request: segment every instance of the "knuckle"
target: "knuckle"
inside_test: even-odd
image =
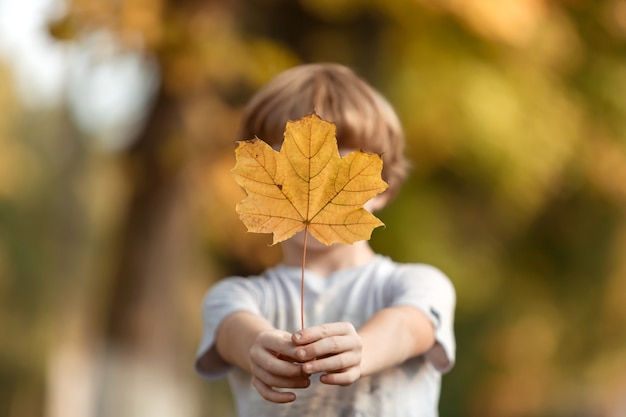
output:
[[[361,351],[363,347],[363,341],[361,337],[359,336],[356,340],[356,349],[359,351]]]
[[[348,355],[342,355],[340,358],[341,362],[340,367],[341,365],[341,369],[347,369],[349,373],[354,373],[354,366],[358,366],[359,362],[358,358],[354,355]]]
[[[266,339],[267,335],[267,331],[262,331],[258,333],[255,340],[256,342],[262,344],[262,342]]]
[[[338,356],[337,359],[337,369],[343,369],[347,367],[346,358],[343,356]]]
[[[340,358],[341,363],[340,364],[341,368],[339,369],[352,369],[356,364],[357,366],[357,362],[355,359],[354,355],[347,354],[345,355],[341,355]]]
[[[269,369],[271,365],[270,361],[268,357],[263,357],[259,362],[260,367],[264,369]]]
[[[350,322],[342,322],[343,328],[346,333],[352,333],[356,332],[356,331],[353,324]]]
[[[306,354],[305,358],[314,358],[320,356],[321,349],[320,348],[317,344],[312,344],[305,349]]]
[[[258,346],[255,342],[250,348],[248,352],[250,357],[256,356],[257,354],[257,346]]]
[[[273,361],[274,357],[270,354],[265,354],[267,355],[264,355],[260,358],[258,358],[257,363],[261,368],[265,370],[269,370],[273,369]]]
[[[346,379],[344,385],[349,385],[356,381],[359,377],[360,373],[354,369],[350,369],[346,374]]]

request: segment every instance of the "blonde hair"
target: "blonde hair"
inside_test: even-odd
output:
[[[282,143],[285,125],[288,120],[295,120],[314,112],[324,119],[335,123],[337,140],[339,148],[356,149],[381,155],[383,159],[383,179],[390,185],[386,192],[391,197],[395,195],[406,176],[408,164],[404,156],[404,134],[396,113],[386,99],[350,69],[339,64],[320,63],[296,66],[281,73],[258,91],[251,99],[243,111],[238,140],[248,140],[256,136],[276,148]]]

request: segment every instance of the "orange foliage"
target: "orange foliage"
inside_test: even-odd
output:
[[[247,191],[248,197],[237,205],[237,211],[250,232],[273,233],[275,244],[291,237],[305,228],[318,240],[327,245],[337,242],[346,243],[369,239],[374,227],[383,226],[382,222],[361,206],[388,187],[380,177],[383,162],[380,156],[357,151],[340,158],[335,135],[335,126],[313,114],[294,122],[288,122],[285,132],[285,140],[279,153],[259,139],[239,143],[236,152],[237,164],[233,170],[236,180]]]

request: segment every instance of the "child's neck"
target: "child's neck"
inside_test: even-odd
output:
[[[327,276],[334,272],[344,269],[355,267],[367,263],[375,256],[375,252],[372,250],[367,241],[360,241],[350,245],[342,244],[335,244],[328,247],[319,243],[309,236],[306,255],[306,269],[322,276]],[[283,257],[283,264],[291,266],[302,266],[303,245],[297,241],[290,240],[282,243]]]

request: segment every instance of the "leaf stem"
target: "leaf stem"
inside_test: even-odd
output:
[[[308,229],[306,226],[304,232],[303,249],[302,264],[301,287],[301,329],[303,330],[305,326],[305,318],[304,297],[305,297],[304,292],[305,265],[306,259],[306,251],[307,243]]]

